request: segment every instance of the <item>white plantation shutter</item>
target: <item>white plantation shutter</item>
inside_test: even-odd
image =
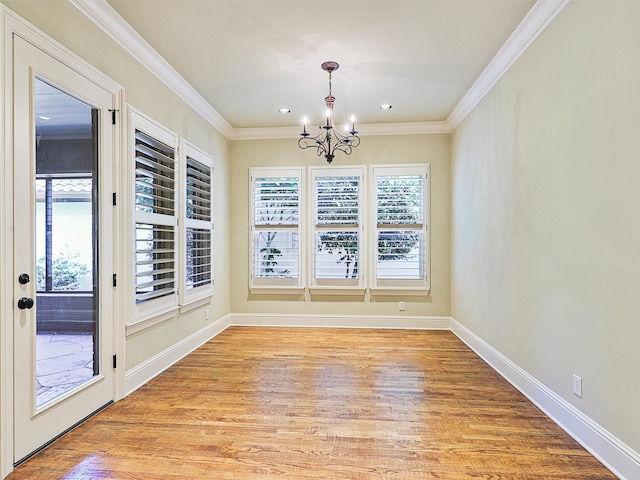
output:
[[[178,238],[177,225],[177,174],[176,155],[177,137],[167,130],[144,117],[136,112],[132,112],[132,148],[134,175],[134,293],[137,314],[141,316],[177,306],[176,294],[178,289],[177,278],[177,259],[176,255]]]
[[[158,298],[175,293],[175,229],[170,226],[136,223],[136,251],[135,298],[138,303]]]
[[[211,248],[212,238],[210,229],[186,228],[186,240],[185,244],[187,255],[185,281],[185,289],[187,291],[201,287],[210,286],[212,283],[212,257]]]
[[[212,168],[187,156],[186,161],[186,217],[190,219],[210,222],[212,218],[211,213],[211,208]]]
[[[338,176],[334,175],[326,176],[318,176],[314,177],[315,199],[315,216],[317,225],[349,225],[353,226],[359,224],[359,209],[360,199],[361,179],[359,175],[343,176]]]
[[[311,287],[316,294],[335,289],[331,293],[336,294],[336,287],[343,293],[358,293],[352,289],[363,289],[362,234],[361,208],[363,196],[363,170],[359,168],[324,167],[311,169],[313,199],[313,273]]]
[[[174,151],[171,147],[160,142],[140,130],[135,130],[135,182],[136,186],[135,193],[135,201],[136,211],[168,215],[175,215],[175,164]]]
[[[302,196],[303,176],[302,169],[250,169],[251,182],[250,197],[251,213],[251,235],[250,242],[251,274],[251,288],[264,289],[270,288],[281,289],[291,288],[298,289],[302,287],[302,267],[300,245],[302,235],[301,228]]]
[[[148,133],[135,129],[135,206],[136,218],[145,222],[136,221],[135,302],[143,302],[176,293],[175,239],[175,153],[173,148],[157,140]]]
[[[148,134],[139,130],[135,130],[135,180],[136,188],[135,201],[136,211],[140,211],[173,216],[175,212],[175,153],[173,148],[158,141]]]
[[[378,234],[377,233],[378,265],[377,272],[378,278],[423,279],[424,273],[422,257],[424,250],[423,240],[424,212],[424,185],[426,178],[421,174],[410,175],[382,175],[376,176],[377,200],[376,210]]]
[[[206,297],[213,293],[212,243],[213,239],[212,206],[212,189],[213,161],[211,157],[182,139],[181,146],[181,160],[184,166],[183,182],[184,187],[183,202],[183,243],[184,247],[183,262],[183,282],[181,302],[183,305],[192,301]]]
[[[378,225],[424,225],[424,186],[426,179],[424,175],[416,174],[414,175],[382,175],[376,176],[377,199],[376,212]]]
[[[277,177],[256,177],[254,180],[254,224],[263,226],[270,225],[290,226],[297,225],[299,220],[300,190],[300,181],[298,177],[294,176],[279,176]]]
[[[378,293],[384,293],[385,288],[392,293],[398,290],[427,290],[429,286],[428,264],[429,252],[428,222],[429,214],[428,202],[429,192],[429,165],[418,165],[414,166],[382,166],[372,167],[375,192],[374,232],[375,270],[373,289],[379,288]]]

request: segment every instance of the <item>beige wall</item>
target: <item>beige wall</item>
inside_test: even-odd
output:
[[[640,448],[640,250],[640,60],[640,1],[589,1],[571,1],[452,136],[452,316],[506,356],[638,452]],[[571,390],[573,373],[583,377],[583,399],[574,396]]]
[[[126,102],[213,156],[214,162],[215,247],[214,262],[216,284],[214,297],[210,305],[210,321],[214,321],[230,313],[229,292],[229,272],[228,201],[229,173],[228,169],[229,143],[223,136],[168,88],[113,41],[66,0],[1,0],[2,3],[124,87]],[[126,366],[127,370],[143,362],[205,326],[203,307],[127,338],[126,351]],[[116,321],[130,322],[130,318],[123,318]]]
[[[233,268],[231,274],[231,309],[235,313],[370,315],[450,315],[449,207],[450,200],[449,159],[449,135],[428,135],[378,136],[363,136],[361,144],[349,157],[339,154],[334,161],[334,165],[354,165],[418,163],[431,163],[431,294],[426,297],[372,297],[301,296],[251,295],[248,289],[248,198],[249,167],[280,166],[315,166],[326,165],[325,160],[309,150],[303,151],[298,148],[296,139],[241,141],[233,141],[231,148],[231,253]],[[406,312],[398,312],[398,300],[406,301]]]

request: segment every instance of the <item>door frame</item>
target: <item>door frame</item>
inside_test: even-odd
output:
[[[13,265],[13,151],[13,38],[17,35],[96,84],[111,93],[118,122],[113,131],[113,161],[110,167],[112,189],[115,194],[121,190],[120,177],[121,159],[123,155],[121,137],[126,126],[121,122],[124,103],[124,91],[122,87],[47,35],[4,6],[0,4],[0,45],[4,60],[0,66],[0,103],[1,107],[0,124],[0,149],[4,159],[0,164],[0,184],[3,193],[0,198],[0,265]],[[13,470],[14,456],[14,351],[13,347],[14,327],[14,287],[13,268],[0,270],[0,478],[4,478]],[[114,288],[110,308],[113,324],[113,351],[118,357],[118,367],[114,372],[114,402],[124,397],[124,355],[125,349],[124,320],[124,303],[121,288]],[[114,205],[112,213],[113,229],[111,233],[114,275],[122,264],[118,228],[121,216],[120,207]]]

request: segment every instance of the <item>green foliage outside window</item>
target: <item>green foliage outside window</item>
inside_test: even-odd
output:
[[[50,275],[52,283],[51,287],[49,291],[71,291],[79,289],[79,281],[80,277],[89,271],[87,265],[79,261],[80,254],[71,252],[67,246],[66,250],[60,253],[57,257],[52,260],[52,271]],[[47,291],[47,278],[45,257],[42,257],[37,260],[36,268],[37,280],[37,291]]]

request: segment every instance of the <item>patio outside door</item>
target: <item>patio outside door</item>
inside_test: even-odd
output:
[[[111,207],[104,199],[109,198],[113,127],[110,122],[113,95],[99,86],[16,35],[14,39],[14,282],[14,461],[19,462],[113,399],[113,343],[110,284],[107,280],[112,271],[112,242],[107,236],[113,231]]]

